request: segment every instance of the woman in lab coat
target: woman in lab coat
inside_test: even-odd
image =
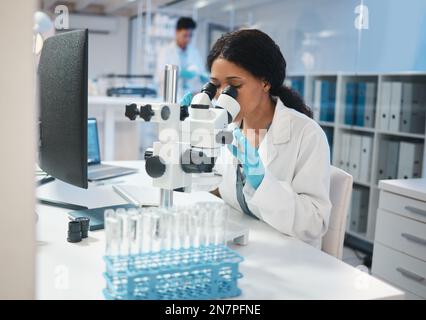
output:
[[[312,113],[297,93],[283,85],[286,71],[286,62],[279,48],[270,37],[261,31],[251,29],[238,31],[224,35],[215,44],[208,56],[208,67],[211,72],[211,80],[218,88],[218,95],[228,84],[236,88],[241,109],[234,122],[230,125],[234,133],[234,141],[238,143],[224,148],[216,163],[216,170],[224,176],[218,188],[213,193],[219,196],[231,206],[257,219],[262,220],[284,234],[295,237],[316,247],[321,248],[321,239],[327,230],[331,206],[329,195],[330,173],[330,153],[326,136],[318,124],[312,120]]]

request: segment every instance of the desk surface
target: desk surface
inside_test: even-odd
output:
[[[402,292],[373,277],[298,240],[283,235],[264,223],[250,218],[235,211],[232,219],[237,220],[250,228],[249,242],[247,246],[230,245],[244,257],[245,261],[239,266],[244,276],[238,283],[243,292],[239,299],[400,299],[404,296]],[[66,239],[67,234],[68,210],[38,205],[37,210],[39,217],[37,224],[37,250],[36,295],[38,299],[103,299],[102,290],[105,285],[102,275],[104,264],[102,259],[105,244],[103,231],[90,232],[88,239],[76,244],[68,243]],[[66,185],[58,180],[38,188],[38,196],[47,198],[83,204],[92,207],[126,203],[112,189],[112,184],[98,185],[90,185],[88,190],[82,190]],[[117,164],[141,168],[140,173],[124,177],[119,177],[112,180],[125,184],[150,186],[150,180],[143,168],[142,162],[115,162]],[[178,202],[187,202],[205,200],[219,201],[213,196],[203,191],[195,194],[178,195]]]
[[[426,178],[419,178],[417,179],[409,179],[387,180],[381,180],[379,183],[379,188],[383,190],[391,192],[422,201],[426,201]]]

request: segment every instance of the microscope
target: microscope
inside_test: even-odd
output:
[[[223,145],[232,143],[233,135],[227,128],[241,110],[237,99],[237,90],[231,86],[226,87],[219,96],[214,106],[212,102],[217,92],[217,87],[211,83],[205,84],[199,93],[194,96],[189,106],[180,106],[177,102],[177,84],[178,67],[174,65],[166,65],[165,70],[164,102],[140,105],[134,103],[126,106],[125,116],[132,120],[142,120],[158,123],[159,129],[159,140],[153,143],[153,148],[145,151],[145,169],[149,176],[153,178],[153,186],[160,188],[160,207],[168,208],[173,206],[173,191],[191,191],[192,184],[202,181],[201,185],[213,187],[217,186],[221,180],[221,176],[214,172],[214,166]]]

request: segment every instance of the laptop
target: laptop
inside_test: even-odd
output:
[[[96,118],[89,118],[88,121],[88,181],[95,181],[107,179],[130,174],[135,173],[139,170],[136,169],[102,164],[101,161],[98,131]]]

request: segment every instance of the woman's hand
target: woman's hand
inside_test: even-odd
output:
[[[234,138],[237,144],[236,146],[232,144],[227,145],[228,148],[232,153],[239,161],[243,167],[244,172],[246,179],[254,189],[258,188],[262,181],[265,173],[264,167],[259,155],[258,149],[252,146],[244,135],[239,128],[233,130]]]
[[[191,92],[187,92],[182,98],[180,102],[180,105],[183,106],[188,107],[190,106],[192,101],[193,95]]]

